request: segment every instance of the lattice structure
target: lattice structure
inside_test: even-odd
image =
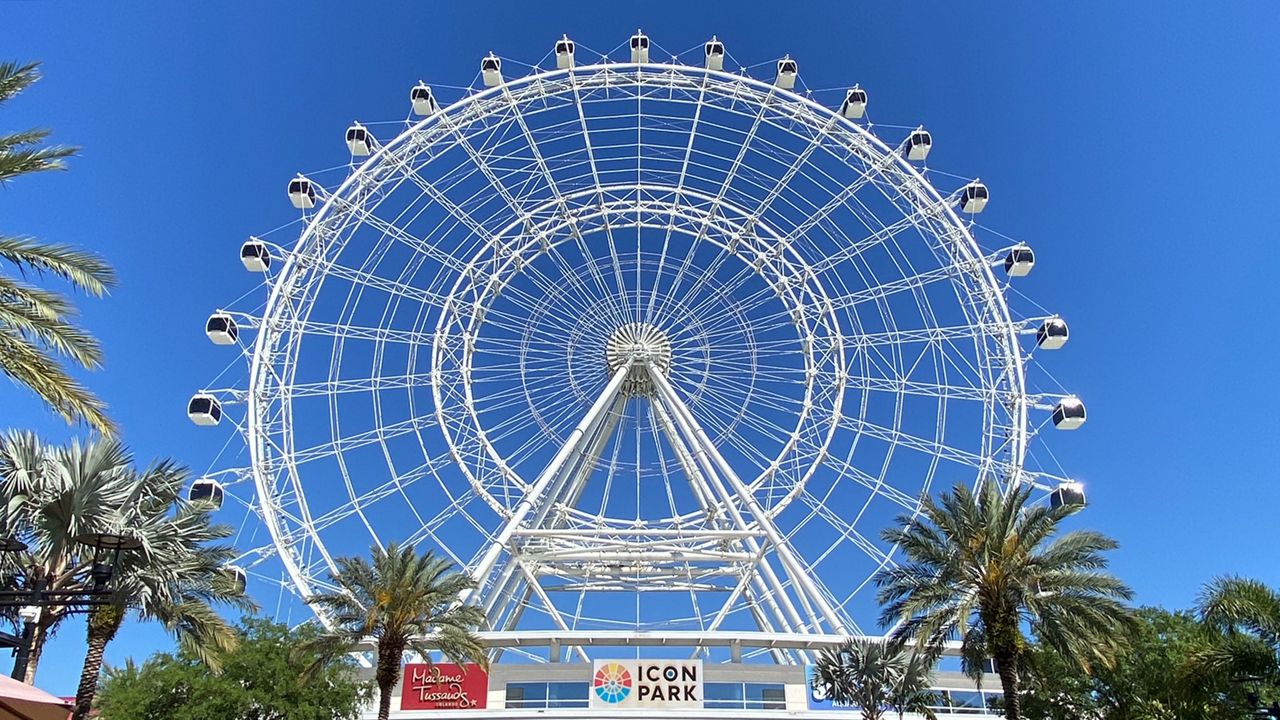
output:
[[[253,239],[241,252],[247,268],[266,272],[267,300],[262,312],[220,311],[214,342],[240,346],[249,366],[247,388],[204,390],[247,437],[250,465],[209,476],[252,507],[271,536],[270,546],[246,551],[245,567],[277,563],[300,598],[324,586],[333,558],[393,540],[427,544],[473,572],[481,586],[464,600],[480,604],[502,638],[555,636],[556,646],[582,654],[604,636],[698,638],[698,647],[723,647],[744,633],[831,636],[874,630],[870,578],[894,559],[878,532],[899,515],[912,516],[937,483],[1034,483],[1049,491],[1066,481],[1032,467],[1027,451],[1039,428],[1074,410],[1074,398],[1028,390],[1026,373],[1033,349],[1062,347],[1067,326],[1054,316],[1015,317],[1006,298],[1010,280],[1035,261],[1024,245],[982,246],[974,217],[989,200],[987,187],[927,170],[928,132],[871,127],[860,87],[826,107],[798,87],[796,60],[785,58],[772,82],[720,69],[713,47],[659,62],[645,39],[643,62],[583,61],[583,48],[520,77],[505,78],[500,57],[486,57],[479,88],[445,106],[425,84],[414,87],[409,120],[352,126],[346,137],[354,160],[343,178],[297,177],[288,188],[304,229]],[[802,645],[757,650],[784,663],[802,658]],[[217,422],[193,401],[192,419]]]

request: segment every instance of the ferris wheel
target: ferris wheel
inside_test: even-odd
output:
[[[351,125],[345,137],[352,161],[334,175],[296,176],[286,188],[299,222],[243,244],[240,260],[265,278],[262,308],[218,310],[205,326],[213,343],[238,347],[247,363],[247,386],[201,390],[187,408],[201,426],[231,419],[246,440],[248,462],[204,476],[190,490],[194,498],[239,498],[261,522],[269,541],[247,551],[235,571],[243,578],[273,562],[301,599],[326,588],[334,559],[394,541],[433,548],[472,573],[479,587],[463,599],[485,609],[493,643],[517,650],[540,641],[584,656],[593,645],[660,644],[734,648],[744,639],[844,635],[876,631],[873,575],[895,561],[879,532],[897,517],[917,513],[921,497],[958,482],[1037,485],[1051,503],[1083,502],[1083,490],[1031,459],[1042,429],[1077,429],[1086,418],[1079,398],[1028,386],[1037,353],[1063,347],[1068,327],[1057,315],[1012,310],[1013,284],[1036,264],[1031,247],[984,231],[975,221],[991,199],[986,185],[926,168],[934,138],[923,128],[871,124],[867,91],[854,84],[826,102],[800,84],[797,59],[739,69],[718,38],[683,53],[666,53],[641,32],[612,52],[589,52],[565,36],[537,66],[487,55],[474,84],[447,101],[426,83],[411,88],[405,120]],[[762,641],[755,652],[788,662],[796,656]]]

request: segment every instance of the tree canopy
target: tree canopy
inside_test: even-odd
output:
[[[963,668],[976,681],[988,658],[993,659],[1004,692],[1006,717],[1012,720],[1027,717],[1020,712],[1018,688],[1022,687],[1028,642],[1027,633],[1086,671],[1091,665],[1106,665],[1123,642],[1131,618],[1126,602],[1132,594],[1122,582],[1107,573],[1106,552],[1117,547],[1114,541],[1099,533],[1079,530],[1062,533],[1061,522],[1082,508],[1078,505],[1051,506],[1031,504],[1029,485],[1003,492],[992,482],[975,491],[960,483],[937,499],[922,498],[920,517],[902,516],[883,536],[900,547],[905,560],[875,576],[883,609],[882,625],[896,625],[893,638],[935,648],[952,637],[961,639]]]
[[[1263,699],[1274,697],[1275,685],[1264,680],[1254,686],[1227,672],[1218,672],[1204,661],[1217,656],[1227,638],[1189,612],[1147,607],[1140,609],[1128,643],[1117,653],[1111,666],[1097,665],[1088,674],[1049,646],[1036,645],[1029,654],[1029,677],[1022,695],[1025,716],[1050,720],[1213,720],[1250,717],[1251,706],[1245,694],[1256,687]]]
[[[814,686],[823,690],[828,698],[838,704],[860,708],[864,720],[880,720],[889,709],[902,716],[906,713],[918,713],[929,719],[936,717],[931,707],[939,701],[930,688],[933,680],[932,671],[936,658],[900,644],[877,640],[853,638],[842,645],[822,651],[815,668]]]
[[[475,662],[487,667],[488,657],[478,638],[472,633],[486,621],[483,612],[477,606],[456,603],[460,593],[475,586],[473,580],[446,558],[438,557],[430,550],[419,552],[411,546],[392,543],[385,547],[373,547],[371,562],[360,557],[339,557],[332,581],[341,591],[312,596],[310,602],[327,610],[335,628],[307,647],[321,658],[343,658],[371,636],[376,640],[375,680],[378,686],[379,720],[386,720],[390,713],[390,692],[399,680],[406,649],[426,658],[436,651],[457,663]]]
[[[304,649],[320,632],[309,625],[291,631],[283,625],[266,620],[253,618],[241,621],[238,645],[224,656],[222,673],[214,674],[193,654],[184,650],[153,656],[141,665],[128,664],[107,670],[97,699],[102,720],[206,720],[213,717],[240,720],[337,720],[356,717],[370,698],[369,684],[358,679],[354,662],[346,660],[326,662],[303,681],[303,671],[318,659]]]

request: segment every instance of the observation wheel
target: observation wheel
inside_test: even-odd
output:
[[[412,88],[406,120],[353,125],[345,135],[352,162],[335,177],[298,175],[287,186],[300,223],[244,243],[240,260],[264,276],[265,304],[260,310],[219,309],[206,324],[213,342],[240,347],[248,367],[247,387],[202,389],[187,408],[197,425],[232,420],[247,441],[248,465],[212,473],[192,486],[193,497],[237,496],[261,521],[270,542],[247,551],[235,570],[245,578],[275,564],[301,599],[326,587],[334,558],[395,541],[433,548],[472,573],[480,586],[463,599],[485,609],[493,642],[516,650],[541,643],[584,656],[596,645],[665,644],[715,649],[756,637],[823,637],[875,632],[874,574],[895,561],[879,532],[937,488],[957,483],[1035,484],[1053,502],[1082,501],[1081,488],[1035,465],[1028,452],[1041,428],[1075,429],[1084,421],[1084,406],[1072,396],[1028,388],[1035,353],[1063,347],[1067,325],[1055,315],[1013,313],[1006,291],[1035,264],[1030,247],[985,235],[975,220],[990,198],[987,186],[927,169],[933,139],[926,130],[870,124],[866,91],[854,85],[826,103],[800,85],[798,61],[786,56],[760,73],[737,69],[719,39],[672,56],[638,33],[616,52],[592,54],[565,37],[540,64],[512,74],[494,54],[483,58],[475,87],[446,102],[426,83]],[[756,654],[782,662],[798,661],[800,652],[761,645]]]

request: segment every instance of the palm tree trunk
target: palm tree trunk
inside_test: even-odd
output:
[[[1003,700],[1005,708],[1005,716],[1007,720],[1021,720],[1021,705],[1019,693],[1019,671],[1016,658],[1010,653],[996,653],[994,658],[1001,681],[1003,693]]]
[[[44,646],[48,636],[48,629],[50,624],[46,619],[50,613],[45,612],[41,617],[40,621],[36,623],[33,636],[24,680],[26,684],[34,686],[36,674]]]
[[[375,678],[379,689],[379,703],[378,720],[389,720],[391,692],[399,680],[405,644],[403,640],[384,637],[379,640],[378,651],[378,661]]]
[[[980,612],[987,634],[989,648],[1001,681],[1006,720],[1021,720],[1020,683],[1020,646],[1022,639],[1018,624],[1018,614],[1012,609],[995,609],[985,608]]]
[[[37,670],[42,656],[43,650],[53,628],[58,625],[66,614],[66,610],[46,607],[41,614],[35,626],[24,682],[29,685],[34,685]]]
[[[384,685],[379,682],[379,699],[378,720],[388,720],[390,709],[390,690],[393,685]]]
[[[88,647],[77,692],[72,720],[83,720],[88,717],[96,691],[106,646],[114,638],[122,623],[125,615],[124,608],[113,605],[94,609],[88,617],[87,640]]]

